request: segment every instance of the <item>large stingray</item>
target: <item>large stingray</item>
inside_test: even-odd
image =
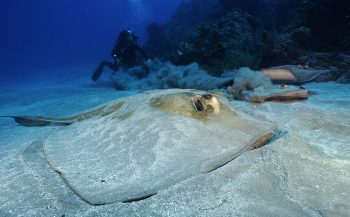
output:
[[[14,117],[18,123],[28,126],[41,126],[51,124],[59,124],[70,125],[63,128],[43,141],[43,147],[45,158],[50,165],[65,181],[70,188],[81,198],[91,204],[98,205],[119,202],[125,202],[139,200],[153,195],[163,189],[196,175],[212,171],[224,165],[247,150],[266,144],[275,135],[274,126],[270,123],[256,120],[235,110],[224,97],[194,90],[171,89],[146,92],[142,94],[119,99],[79,115],[64,119],[54,119],[39,117]]]

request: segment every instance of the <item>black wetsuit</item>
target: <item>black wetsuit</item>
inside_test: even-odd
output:
[[[146,59],[147,59],[147,55],[145,51],[135,43],[137,39],[133,34],[126,30],[121,32],[117,41],[116,45],[113,49],[111,54],[114,59],[114,63],[113,63],[103,60],[99,65],[95,71],[91,78],[93,81],[97,81],[103,72],[104,66],[108,67],[114,71],[116,71],[121,67],[125,69],[127,69],[131,67],[134,67],[137,63],[137,52],[139,52]]]
[[[119,60],[121,66],[125,68],[129,68],[135,66],[137,58],[136,57],[137,53],[135,52],[138,52],[143,55],[144,58],[147,59],[147,56],[144,50],[140,47],[137,44],[133,43],[129,45],[121,44],[122,43],[117,43],[112,52],[112,56],[116,59],[117,62]]]

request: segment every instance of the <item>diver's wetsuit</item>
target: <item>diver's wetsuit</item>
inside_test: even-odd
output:
[[[118,43],[115,47],[112,52],[112,55],[115,59],[120,61],[120,65],[125,68],[129,68],[135,66],[136,64],[136,52],[138,52],[142,54],[145,59],[147,59],[147,56],[144,50],[136,44],[131,44],[128,46],[123,45],[125,44],[120,44]]]
[[[136,51],[143,55],[144,58],[147,59],[147,55],[145,51],[140,47],[136,44],[137,37],[129,30],[123,30],[119,35],[116,45],[113,49],[111,54],[114,59],[114,63],[113,63],[103,60],[99,65],[93,74],[91,78],[93,81],[97,81],[103,72],[104,66],[108,67],[114,71],[118,70],[120,66],[125,69],[127,69],[136,65],[137,61]]]

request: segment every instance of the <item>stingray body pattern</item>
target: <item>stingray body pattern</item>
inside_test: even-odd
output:
[[[135,201],[147,198],[162,190],[194,176],[210,172],[226,164],[246,151],[264,145],[275,136],[275,127],[272,123],[255,119],[234,109],[225,97],[195,90],[170,89],[150,91],[140,94],[119,99],[78,115],[64,119],[53,119],[41,117],[14,117],[18,123],[28,126],[40,126],[52,124],[59,124],[68,125],[49,136],[42,142],[44,155],[51,168],[59,174],[70,188],[83,200],[93,205]]]

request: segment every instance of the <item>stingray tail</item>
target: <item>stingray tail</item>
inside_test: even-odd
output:
[[[13,118],[17,124],[18,123],[20,125],[29,127],[38,126],[50,126],[55,125],[53,126],[62,125],[69,125],[73,123],[72,121],[66,120],[55,119],[38,116],[0,116],[0,117],[5,118]]]

